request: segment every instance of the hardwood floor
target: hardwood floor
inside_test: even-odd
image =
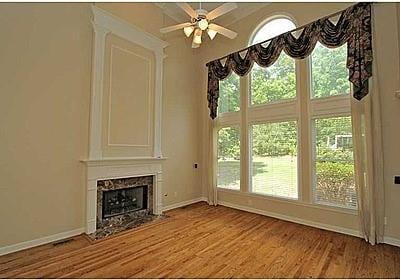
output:
[[[219,206],[211,207],[204,203],[199,203],[167,212],[170,217],[104,240],[91,242],[84,235],[75,237],[72,241],[57,245],[49,244],[0,257],[0,278],[162,278],[298,278],[354,278],[400,278],[400,248],[387,245],[372,246],[358,238],[283,221],[276,219]]]

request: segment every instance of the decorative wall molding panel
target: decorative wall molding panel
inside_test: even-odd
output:
[[[127,147],[148,148],[152,148],[152,139],[153,117],[154,111],[153,107],[154,91],[153,87],[154,75],[153,76],[154,68],[153,61],[147,57],[111,43],[110,50],[109,73],[108,77],[109,81],[107,125],[107,146],[116,147]],[[120,82],[125,84],[125,88],[121,87]],[[123,123],[123,128],[118,124]],[[140,71],[136,71],[139,67]]]
[[[153,137],[153,141],[152,157],[157,158],[162,157],[161,146],[161,116],[163,67],[164,49],[169,44],[155,36],[143,31],[129,23],[95,6],[92,6],[93,17],[94,39],[93,73],[92,82],[91,110],[90,115],[90,134],[89,159],[101,159],[104,155],[102,136],[104,132],[103,129],[103,109],[105,58],[106,39],[109,34],[115,35],[134,44],[142,47],[150,51],[154,54],[155,61],[154,70],[154,87],[152,99],[154,100],[154,116],[151,120],[152,127],[154,130]],[[121,143],[125,145],[130,143]]]

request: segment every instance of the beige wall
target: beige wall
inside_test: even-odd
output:
[[[2,222],[0,233],[0,247],[83,227],[85,208],[85,186],[82,166],[78,160],[87,157],[92,47],[91,13],[89,4],[0,4],[0,55],[1,59],[0,76],[1,110],[0,127],[0,218]],[[208,169],[201,164],[199,170],[193,169],[192,164],[204,157],[206,141],[204,123],[208,113],[206,109],[206,81],[205,62],[245,46],[253,29],[270,14],[284,11],[295,16],[298,24],[302,24],[348,5],[331,3],[323,4],[272,4],[230,27],[239,32],[239,37],[232,41],[218,36],[212,43],[206,42],[200,49],[192,50],[188,39],[178,32],[160,36],[159,27],[174,23],[154,5],[143,3],[102,3],[98,6],[128,21],[142,29],[169,42],[164,67],[163,120],[162,141],[163,155],[169,158],[164,163],[164,190],[163,205],[169,205],[206,194],[200,172]],[[379,80],[381,87],[385,166],[386,214],[388,218],[387,235],[400,239],[400,220],[395,217],[400,211],[400,188],[392,184],[392,175],[400,173],[397,159],[400,158],[398,121],[400,117],[400,102],[393,98],[393,91],[399,87],[399,51],[397,38],[396,11],[391,4],[378,4],[379,10],[376,19],[379,30],[379,49],[376,55],[379,71]],[[252,198],[254,207],[352,229],[357,228],[357,220],[355,216],[276,202],[268,202],[259,198]],[[239,204],[247,203],[246,199],[230,193],[220,193],[223,200]]]
[[[399,217],[400,209],[400,185],[394,185],[393,178],[394,175],[400,175],[400,150],[399,146],[400,132],[399,128],[400,118],[400,100],[395,98],[394,93],[400,88],[399,79],[400,75],[399,66],[399,54],[398,25],[396,24],[399,19],[397,16],[395,3],[380,3],[375,5],[375,35],[376,50],[374,56],[377,62],[377,79],[381,103],[381,107],[384,167],[385,197],[385,215],[387,218],[387,225],[385,229],[385,235],[389,237],[400,239],[400,221]]]
[[[0,247],[19,242],[76,229],[82,227],[85,205],[85,195],[82,178],[83,168],[78,160],[87,154],[90,89],[92,29],[89,19],[90,15],[90,4],[2,4],[0,6],[0,62],[0,91],[1,95],[0,108],[1,113],[0,124],[0,221]]]
[[[0,45],[1,63],[0,72],[1,112],[0,125],[1,129],[0,144],[0,218],[2,222],[0,233],[0,247],[81,228],[84,224],[85,214],[85,194],[84,167],[78,160],[87,157],[91,77],[92,41],[91,11],[89,4],[0,4]],[[166,39],[171,45],[166,49],[166,57],[164,65],[163,125],[162,137],[163,155],[169,158],[164,162],[163,190],[168,196],[163,197],[163,206],[200,197],[199,171],[192,168],[192,163],[198,161],[199,150],[198,123],[199,99],[195,55],[183,37],[174,34]],[[159,28],[171,21],[164,17],[159,8],[152,4],[136,3],[128,4],[104,4],[98,5],[148,32],[160,37]]]
[[[385,186],[386,198],[386,214],[388,222],[386,229],[386,236],[400,238],[400,219],[395,217],[400,211],[400,205],[397,201],[400,197],[400,187],[393,184],[393,175],[400,172],[398,160],[400,153],[398,146],[400,135],[398,127],[398,120],[400,120],[400,101],[394,98],[394,91],[399,88],[399,56],[397,26],[397,17],[395,4],[375,4],[375,11],[376,32],[375,37],[377,50],[375,56],[379,73],[374,73],[378,79],[382,105],[382,111],[384,154]],[[206,86],[206,69],[203,65],[208,61],[217,58],[244,47],[248,44],[251,35],[256,27],[269,17],[279,14],[287,15],[293,18],[298,25],[302,25],[321,17],[349,6],[349,3],[273,3],[229,27],[239,33],[237,39],[231,40],[219,36],[211,43],[207,42],[202,48],[201,64],[202,68],[203,119],[209,116],[205,98]],[[357,216],[283,202],[275,199],[268,199],[257,196],[251,196],[230,191],[219,191],[218,195],[220,200],[242,206],[250,206],[262,210],[299,219],[341,227],[352,230],[358,230],[358,221]],[[203,194],[207,193],[207,185],[206,176],[202,176]],[[204,139],[208,138],[206,123],[203,121],[202,134]],[[204,163],[208,152],[204,140],[202,158]]]

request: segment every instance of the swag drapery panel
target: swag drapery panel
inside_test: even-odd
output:
[[[263,67],[269,67],[278,59],[282,51],[293,58],[302,59],[311,54],[318,41],[327,47],[334,48],[347,43],[347,67],[349,71],[349,80],[353,86],[353,98],[351,102],[351,109],[355,166],[355,184],[357,192],[358,213],[360,224],[360,233],[370,244],[383,243],[384,231],[384,191],[383,168],[382,136],[380,116],[380,99],[377,75],[372,76],[372,68],[374,68],[374,73],[378,73],[376,60],[373,61],[373,46],[376,53],[376,42],[372,42],[372,24],[375,30],[377,26],[375,22],[371,22],[371,13],[377,14],[371,3],[359,3],[341,12],[338,22],[334,24],[329,20],[333,15],[325,17],[305,26],[301,27],[245,49],[208,63],[208,89],[207,98],[211,119],[207,120],[209,131],[208,160],[212,170],[215,170],[216,154],[215,131],[213,125],[217,112],[219,93],[219,81],[228,77],[232,71],[241,76],[248,74],[251,70],[254,62]],[[218,205],[216,182],[212,171],[208,173],[208,185],[209,191],[208,196],[210,204]],[[292,33],[298,30],[302,30],[300,37],[295,37]],[[384,13],[380,12],[380,18],[384,17]],[[372,80],[372,87],[368,82]],[[225,63],[220,62],[226,58]],[[374,32],[374,37],[379,36]],[[240,55],[245,52],[244,56]]]
[[[269,67],[278,59],[282,51],[291,57],[297,59],[303,59],[311,54],[315,46],[318,41],[324,45],[331,48],[340,47],[347,42],[347,67],[349,70],[349,80],[353,86],[353,95],[358,101],[368,94],[368,80],[372,75],[372,60],[371,7],[370,3],[358,3],[342,12],[337,23],[332,23],[329,18],[323,18],[306,25],[297,39],[290,31],[264,42],[248,47],[243,58],[240,53],[244,51],[236,52],[228,55],[224,64],[218,59],[207,63],[208,69],[208,92],[207,97],[210,116],[213,120],[217,116],[217,112],[219,93],[219,81],[228,77],[233,71],[240,76],[248,74],[252,68],[254,62],[263,67]],[[267,46],[264,45],[268,42]]]

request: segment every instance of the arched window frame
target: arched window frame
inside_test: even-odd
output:
[[[253,44],[254,39],[257,34],[262,28],[263,27],[270,22],[277,19],[285,19],[290,20],[297,28],[298,24],[296,20],[291,14],[284,12],[278,12],[271,14],[271,15],[262,21],[254,28],[252,33],[250,35],[248,41],[248,46],[254,45]]]

